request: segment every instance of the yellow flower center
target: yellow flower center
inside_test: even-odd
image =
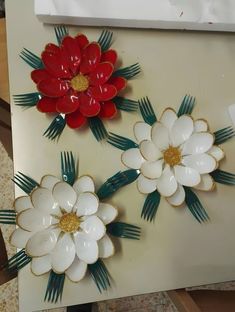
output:
[[[181,161],[181,153],[178,147],[169,146],[169,148],[164,151],[164,156],[163,154],[164,160],[165,162],[171,166],[174,166],[180,163]]]
[[[81,92],[86,91],[89,86],[89,81],[87,77],[83,75],[79,74],[78,75],[74,77],[71,81],[71,87],[76,91]]]
[[[79,229],[80,225],[80,218],[74,213],[66,213],[60,218],[59,227],[60,227],[62,231],[70,233],[74,233],[75,232]]]

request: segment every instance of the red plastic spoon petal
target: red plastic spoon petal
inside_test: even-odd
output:
[[[113,72],[114,68],[112,64],[108,62],[103,62],[105,63],[99,63],[94,71],[90,73],[89,78],[90,84],[94,86],[102,85],[106,82],[108,81],[108,80],[111,76]]]
[[[74,112],[65,116],[66,122],[69,127],[73,129],[79,128],[86,124],[87,120],[87,118],[81,114],[79,110],[78,110]]]
[[[80,71],[82,74],[86,74],[92,72],[96,68],[100,61],[101,55],[101,49],[99,44],[97,43],[91,43],[85,47],[82,53],[82,59],[80,67]]]
[[[88,94],[92,97],[98,101],[106,101],[110,100],[115,97],[117,93],[117,89],[112,85],[106,84],[103,85],[91,87],[88,90]]]
[[[57,112],[56,108],[57,98],[42,97],[38,102],[37,104],[37,108],[40,112],[47,113],[55,113]]]
[[[79,100],[77,96],[72,94],[68,94],[58,99],[57,104],[57,110],[58,112],[66,114],[71,113],[77,110],[79,106]]]
[[[42,60],[48,72],[52,75],[57,78],[72,78],[72,76],[69,70],[68,64],[66,60],[63,56],[61,52],[57,53],[52,53],[45,51],[42,54]]]
[[[45,69],[36,69],[31,72],[31,78],[36,84],[40,82],[42,80],[53,78]]]
[[[116,63],[117,59],[117,52],[115,50],[109,49],[111,50],[108,50],[102,53],[101,58],[101,62],[109,62],[113,64],[114,65]]]
[[[69,36],[67,36],[63,39],[61,48],[64,49],[64,56],[66,57],[70,70],[75,74],[77,73],[81,60],[81,53],[79,45],[77,43],[76,39],[73,38]]]
[[[65,95],[68,91],[70,87],[68,82],[63,80],[55,79],[57,78],[53,78],[51,79],[47,79],[40,81],[37,85],[38,90],[43,94],[49,97],[60,97]]]
[[[82,114],[87,117],[91,117],[96,116],[99,114],[100,110],[100,103],[96,100],[85,94],[81,94],[79,99],[80,101],[80,105],[79,109]]]
[[[75,38],[80,48],[82,49],[89,44],[89,41],[86,36],[82,34],[78,34]]]
[[[118,92],[126,88],[127,82],[128,81],[124,78],[122,77],[113,77],[109,79],[108,83],[115,86]]]
[[[101,105],[101,109],[99,115],[99,117],[104,118],[106,118],[111,119],[115,117],[117,113],[117,109],[115,104],[111,101],[105,101],[107,102],[102,102]]]

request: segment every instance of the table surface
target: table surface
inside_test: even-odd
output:
[[[31,274],[29,267],[24,268],[19,275],[19,289],[20,311],[26,312],[53,307],[114,298],[138,294],[225,281],[235,279],[235,267],[234,228],[235,223],[234,188],[218,185],[213,193],[200,193],[200,198],[211,218],[211,223],[204,225],[199,225],[185,208],[173,208],[162,198],[155,222],[150,224],[140,219],[140,213],[145,197],[140,195],[134,183],[114,195],[109,201],[119,208],[120,219],[141,226],[143,230],[141,241],[115,240],[116,255],[105,261],[114,281],[111,290],[100,295],[91,279],[87,278],[76,284],[66,281],[62,302],[56,305],[45,303],[43,299],[48,276],[36,277]],[[223,33],[208,33],[142,30],[114,29],[114,42],[113,47],[117,50],[124,66],[139,62],[144,72],[129,83],[127,97],[135,99],[148,95],[151,100],[158,115],[167,105],[177,109],[185,93],[197,96],[197,104],[193,114],[195,118],[203,117],[207,119],[213,131],[231,124],[227,111],[227,106],[235,101],[234,85],[235,77],[235,35]],[[19,170],[38,180],[45,174],[49,173],[60,176],[59,152],[65,150],[72,150],[79,158],[79,174],[90,174],[95,178],[98,186],[117,171],[124,169],[120,161],[121,152],[105,144],[97,143],[89,131],[77,132],[66,128],[59,142],[53,143],[44,138],[42,134],[52,120],[33,109],[23,111],[13,104],[12,95],[35,91],[35,87],[30,78],[30,68],[17,56],[24,46],[39,55],[47,42],[55,42],[53,27],[41,24],[33,14],[33,1],[27,0],[17,1],[7,0],[7,24],[9,69],[12,106],[13,145],[14,149],[14,170]],[[120,119],[106,123],[109,131],[133,138],[132,126],[141,118],[138,114],[123,113]],[[222,169],[235,172],[235,163],[232,156],[235,151],[234,139],[222,146],[228,156],[222,163]],[[92,41],[100,35],[101,29],[70,27],[70,33],[85,32]],[[22,193],[16,188],[16,196]]]

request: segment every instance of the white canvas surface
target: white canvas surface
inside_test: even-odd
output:
[[[142,0],[58,0],[35,0],[35,13],[41,21],[48,23],[60,23],[80,25],[111,26],[124,27],[147,28],[180,29],[202,30],[221,31],[235,31],[235,0]]]

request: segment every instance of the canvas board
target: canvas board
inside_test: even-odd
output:
[[[185,287],[226,281],[235,279],[235,259],[234,236],[235,221],[234,188],[218,185],[213,193],[200,193],[200,197],[212,221],[205,225],[198,224],[186,208],[173,208],[162,198],[155,222],[150,224],[140,218],[140,213],[145,197],[140,195],[134,182],[111,198],[111,202],[119,209],[121,220],[142,226],[142,237],[140,241],[121,240],[115,244],[117,252],[116,256],[105,261],[113,279],[112,289],[100,295],[90,278],[76,284],[67,281],[64,290],[63,300],[55,305],[43,301],[48,276],[36,277],[32,275],[28,266],[19,273],[19,300],[20,312],[29,312],[56,307],[96,301]],[[124,66],[139,62],[143,72],[135,79],[131,81],[126,96],[135,99],[148,95],[158,116],[168,106],[177,109],[185,93],[196,96],[197,104],[193,114],[195,118],[203,117],[209,121],[212,131],[229,125],[231,121],[227,109],[229,105],[235,102],[234,82],[235,78],[235,35],[226,33],[185,32],[113,28],[114,40],[113,48],[117,50]],[[18,1],[7,0],[7,29],[9,72],[12,114],[12,123],[15,172],[19,170],[38,180],[47,173],[60,175],[60,165],[59,152],[65,150],[70,150],[79,156],[79,174],[91,174],[96,178],[97,187],[115,172],[126,169],[121,165],[120,158],[121,152],[105,144],[98,144],[89,131],[79,132],[66,128],[59,142],[54,144],[41,135],[52,120],[33,109],[23,110],[13,104],[13,95],[35,91],[35,87],[30,78],[30,69],[18,56],[24,46],[39,55],[47,42],[56,42],[52,25],[45,25],[38,20],[34,13],[33,1],[27,0]],[[107,128],[111,131],[127,137],[134,138],[132,130],[133,124],[141,118],[138,114],[122,113],[121,117],[115,121],[106,123]],[[235,144],[232,140],[223,145],[227,156],[221,165],[224,170],[235,172],[234,154]],[[96,40],[102,31],[98,28],[84,28],[78,27],[70,27],[70,33],[74,35],[78,32],[84,32],[92,40]],[[22,194],[16,187],[16,196]]]
[[[175,29],[206,30],[213,31],[235,31],[235,4],[233,0],[140,0],[98,0],[100,1],[92,0],[34,0],[35,5],[34,7],[35,13],[41,21],[48,23],[58,23],[93,26],[108,26],[123,27],[146,28]]]

